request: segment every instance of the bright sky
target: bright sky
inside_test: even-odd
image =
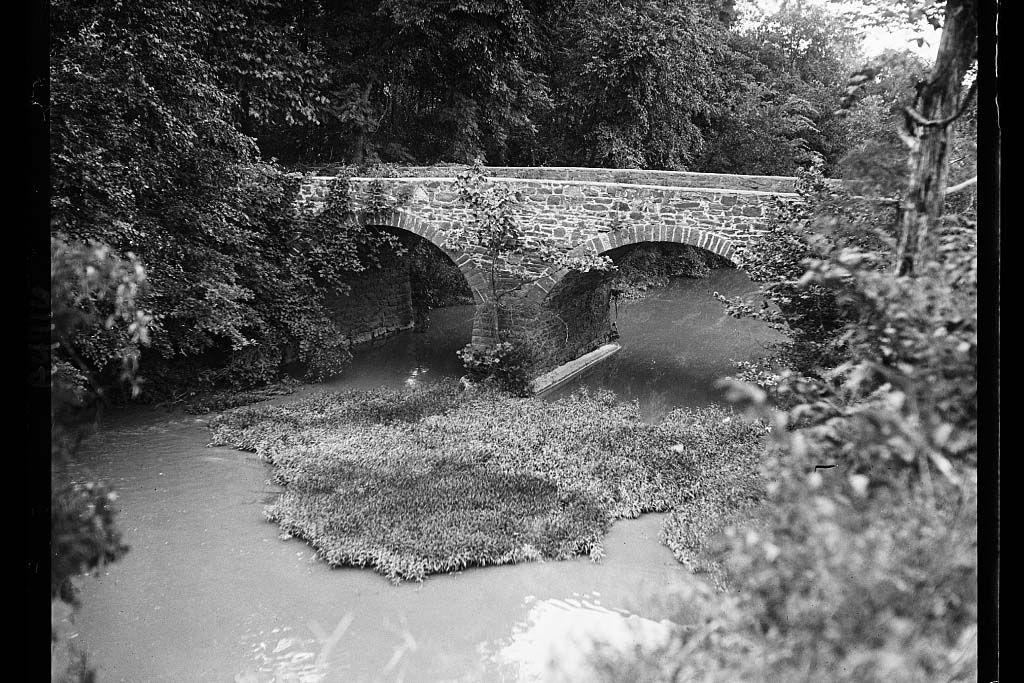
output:
[[[941,33],[922,21],[922,27],[916,31],[909,28],[901,28],[897,30],[878,28],[868,29],[863,46],[866,56],[873,56],[887,49],[911,49],[929,62],[934,61]],[[776,11],[785,0],[739,0],[736,7],[741,10],[753,9],[769,13]],[[843,2],[829,2],[829,0],[803,0],[803,4],[821,6],[839,14],[844,8],[853,9],[863,9],[863,4],[854,0]],[[919,47],[915,38],[923,38],[925,42]],[[794,0],[789,1],[795,5]]]

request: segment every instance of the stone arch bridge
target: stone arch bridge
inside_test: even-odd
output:
[[[795,199],[795,178],[664,171],[551,167],[485,167],[484,171],[494,182],[514,185],[522,197],[516,212],[527,239],[544,236],[569,252],[611,253],[630,244],[667,242],[692,245],[733,261],[735,249],[762,238],[769,209],[775,202]],[[537,360],[535,374],[576,357],[609,340],[609,279],[600,273],[576,273],[542,262],[527,263],[535,278],[513,295],[502,327],[532,344]],[[357,220],[367,225],[412,233],[436,245],[459,267],[473,292],[477,306],[472,341],[485,344],[493,341],[489,323],[492,312],[484,275],[474,269],[470,257],[449,245],[446,233],[469,213],[456,197],[455,176],[464,166],[404,167],[388,178],[348,177],[353,197],[365,196],[369,183],[379,180],[393,209],[371,214],[357,210]],[[299,188],[298,209],[313,214],[323,210],[338,173],[322,170],[304,173]],[[398,314],[371,332],[351,335],[354,343],[412,325]]]

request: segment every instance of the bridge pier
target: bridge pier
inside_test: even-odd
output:
[[[532,359],[532,375],[537,376],[555,367],[582,356],[610,340],[611,324],[609,309],[610,275],[602,272],[572,273],[542,299],[528,296],[528,292],[518,292],[503,299],[499,317],[502,340],[496,339],[493,328],[493,304],[488,301],[478,303],[475,313],[472,344],[489,346],[500,340],[521,344]]]

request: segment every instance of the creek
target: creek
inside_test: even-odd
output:
[[[688,574],[659,540],[662,514],[617,522],[605,540],[606,557],[598,563],[585,559],[472,569],[397,586],[370,570],[328,568],[303,541],[279,538],[279,528],[265,521],[262,510],[281,490],[270,482],[269,467],[252,454],[209,446],[208,418],[140,409],[113,416],[83,449],[82,466],[117,489],[120,525],[132,549],[123,559],[80,581],[82,608],[75,621],[79,642],[102,681],[546,681],[546,666],[556,659],[573,680],[582,678],[583,635],[599,632],[625,647],[639,639],[654,643],[667,632],[667,613],[646,597],[669,583],[687,580]],[[714,380],[732,371],[732,361],[758,357],[775,334],[758,322],[729,319],[711,293],[748,294],[755,288],[739,270],[715,270],[708,279],[679,280],[641,300],[619,303],[617,322],[623,348],[616,356],[546,398],[550,401],[581,386],[610,389],[624,400],[637,400],[646,419],[654,421],[676,406],[701,406],[722,399]],[[427,333],[403,333],[359,354],[343,378],[298,391],[416,385],[463,373],[454,352],[467,343],[471,330],[472,306],[435,310]]]

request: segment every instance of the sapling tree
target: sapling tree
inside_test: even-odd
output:
[[[508,185],[494,183],[484,175],[482,167],[478,164],[459,174],[456,183],[459,199],[467,205],[470,211],[469,219],[452,229],[448,236],[448,244],[468,254],[474,266],[485,275],[487,287],[485,296],[493,305],[491,325],[496,342],[503,337],[499,311],[506,298],[545,276],[547,266],[587,272],[612,270],[615,266],[609,257],[588,252],[580,255],[572,254],[550,238],[538,235],[528,235],[521,225],[516,209],[521,198],[518,190]]]
[[[569,269],[584,272],[613,270],[614,265],[609,257],[588,252],[580,255],[572,254],[549,238],[527,232],[522,226],[516,208],[521,196],[515,188],[487,180],[479,163],[457,176],[456,186],[459,198],[469,207],[469,217],[449,233],[448,244],[469,255],[472,263],[485,277],[484,299],[491,305],[491,329],[494,344],[486,348],[469,344],[459,355],[472,375],[495,378],[504,389],[521,394],[527,393],[527,373],[528,359],[521,345],[514,344],[502,328],[501,312],[506,299],[544,277],[549,267]]]

